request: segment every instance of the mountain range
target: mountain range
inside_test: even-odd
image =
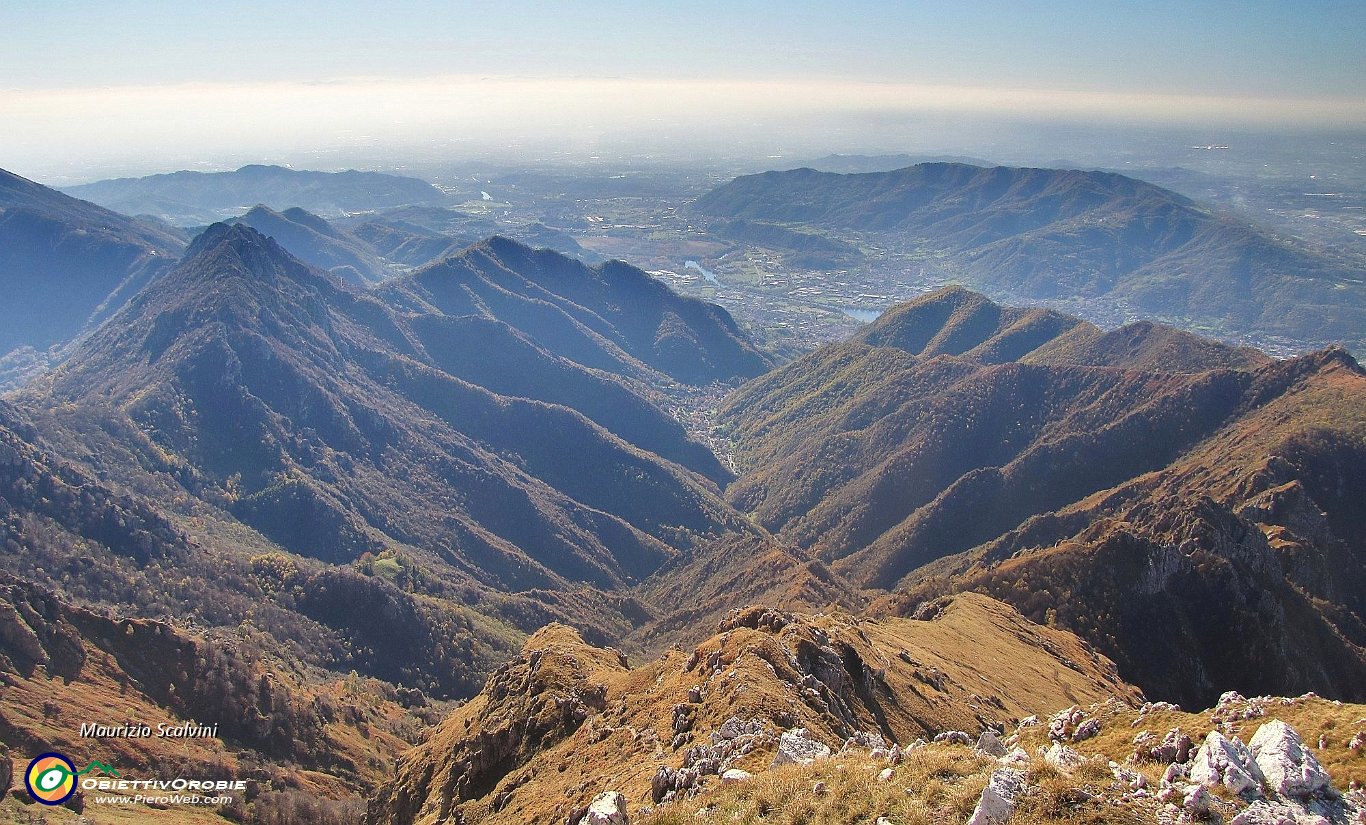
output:
[[[1355,469],[1366,442],[1366,373],[1340,348],[1281,362],[1146,322],[1104,333],[1088,324],[1050,311],[1006,309],[962,288],[948,288],[892,310],[845,343],[824,347],[742,387],[726,401],[718,420],[734,441],[741,478],[728,488],[726,498],[778,537],[808,550],[857,587],[897,591],[891,602],[906,611],[937,593],[976,588],[1011,602],[1037,621],[1054,621],[1079,633],[1120,663],[1121,673],[1151,694],[1193,704],[1211,702],[1228,683],[1263,692],[1305,690],[1315,683],[1355,696],[1366,682],[1360,602],[1366,566],[1358,535],[1366,477]],[[1227,648],[1230,633],[1247,636],[1233,656]]]
[[[18,754],[55,749],[88,760],[104,745],[75,736],[77,714],[219,723],[219,738],[179,750],[152,742],[119,742],[115,759],[132,773],[196,767],[253,779],[258,793],[219,813],[237,821],[283,822],[310,797],[330,800],[317,822],[356,822],[365,796],[370,822],[581,820],[583,806],[610,783],[651,804],[686,800],[732,764],[756,767],[789,741],[853,742],[867,753],[959,731],[939,745],[1012,730],[1033,749],[1028,717],[1064,711],[1067,743],[1088,713],[1137,747],[1127,714],[1176,713],[1145,698],[1224,708],[1223,691],[1366,698],[1366,371],[1341,347],[1282,361],[1150,321],[1107,330],[1050,309],[1006,307],[958,286],[892,308],[850,337],[779,365],[721,307],[682,295],[621,260],[594,265],[498,235],[453,248],[441,233],[461,215],[433,205],[329,221],[306,209],[259,207],[190,239],[17,179],[3,179],[15,215],[46,214],[80,239],[98,231],[146,257],[75,324],[58,364],[0,399],[0,680],[6,688],[0,742]],[[977,207],[933,206],[964,233],[988,223],[1046,228],[1107,185],[1131,201],[1161,197],[1135,182],[934,168],[917,174],[968,175]],[[919,787],[943,817],[964,812],[986,783],[981,755],[944,756],[931,746]],[[816,254],[853,255],[800,229],[853,207],[803,201],[794,188],[782,219],[742,214],[730,225]],[[1313,716],[1319,735],[1339,737],[1353,719],[1351,706]],[[997,183],[1042,214],[1008,216]],[[1046,787],[1061,767],[1029,768]],[[1085,782],[1111,781],[1103,760]],[[1057,821],[1083,803],[1057,803]],[[891,174],[888,197],[908,197]]]
[[[423,180],[398,175],[362,171],[321,172],[266,165],[248,165],[230,172],[205,172],[183,171],[137,178],[110,179],[64,188],[68,194],[126,214],[155,216],[178,226],[198,226],[242,214],[257,203],[278,210],[297,207],[328,217],[351,213],[414,205],[442,206],[447,200],[442,192]]]
[[[771,223],[792,228],[855,230],[894,238],[899,245],[936,260],[955,279],[990,292],[1019,299],[1100,298],[1125,302],[1143,315],[1169,317],[1191,327],[1238,335],[1283,336],[1304,341],[1339,342],[1362,352],[1366,340],[1366,261],[1300,245],[1232,216],[1216,213],[1170,190],[1113,173],[1067,170],[977,166],[959,163],[926,163],[888,172],[841,174],[801,169],[738,177],[696,200],[695,211],[710,217]]]

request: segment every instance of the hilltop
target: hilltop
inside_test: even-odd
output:
[[[1228,334],[1278,335],[1306,341],[1335,341],[1360,350],[1366,346],[1366,290],[1363,261],[1296,244],[1232,216],[1218,213],[1170,190],[1110,172],[977,166],[960,163],[924,163],[893,171],[841,174],[802,169],[742,176],[698,198],[694,210],[708,217],[766,222],[796,229],[844,229],[886,238],[944,265],[952,277],[981,289],[1017,299],[1105,298],[1120,301],[1145,315],[1171,317],[1190,327],[1223,329]]]

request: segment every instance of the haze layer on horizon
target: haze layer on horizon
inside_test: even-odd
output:
[[[587,0],[576,4],[407,2],[381,12],[355,1],[194,5],[170,13],[159,3],[118,0],[102,3],[10,3],[0,9],[8,47],[0,57],[3,166],[70,183],[87,172],[142,174],[174,167],[219,166],[270,158],[325,165],[329,156],[460,153],[505,155],[631,152],[662,158],[728,151],[755,154],[955,146],[992,124],[1098,124],[1221,130],[1366,132],[1366,71],[1355,38],[1366,26],[1366,6],[1360,3],[1182,2],[1099,4],[1057,0],[1041,4],[861,2],[849,3],[690,2],[655,10],[613,0]]]

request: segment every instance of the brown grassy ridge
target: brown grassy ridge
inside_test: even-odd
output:
[[[989,775],[999,763],[966,747],[933,744],[910,752],[888,781],[879,781],[878,775],[889,763],[862,753],[837,754],[829,760],[766,770],[745,783],[713,786],[697,797],[660,806],[632,820],[640,825],[682,825],[686,823],[771,823],[778,825],[852,825],[876,822],[880,816],[895,825],[921,825],[963,821],[971,814]],[[1045,726],[1021,729],[1020,743],[1032,756],[1026,769],[1030,790],[1018,803],[1012,823],[1023,824],[1152,822],[1160,805],[1156,800],[1121,800],[1108,764],[1111,760],[1144,774],[1156,790],[1166,765],[1129,761],[1135,736],[1145,730],[1161,736],[1178,727],[1198,743],[1226,716],[1210,711],[1157,710],[1148,714],[1112,703],[1090,707],[1091,716],[1103,722],[1099,736],[1071,746],[1088,760],[1068,776],[1045,762],[1038,754],[1048,743]],[[1309,696],[1290,700],[1273,700],[1261,718],[1228,721],[1222,730],[1246,742],[1268,719],[1280,719],[1295,728],[1331,776],[1339,791],[1366,782],[1366,753],[1347,748],[1352,735],[1366,728],[1366,705],[1340,703]],[[1230,803],[1234,800],[1216,789],[1215,795]],[[1318,748],[1319,736],[1325,737],[1325,748]]]
[[[369,811],[373,823],[436,823],[461,815],[467,823],[539,822],[560,819],[602,790],[621,790],[635,809],[650,802],[651,779],[660,766],[679,768],[689,747],[705,743],[727,719],[760,720],[772,734],[799,725],[836,750],[855,731],[879,731],[886,739],[907,743],[951,728],[978,732],[988,723],[1010,728],[1016,719],[1078,702],[1093,703],[1116,695],[1138,702],[1139,694],[1116,677],[1112,664],[1070,634],[1031,624],[1005,605],[972,593],[944,602],[926,619],[860,620],[844,612],[806,616],[756,608],[735,612],[719,626],[720,632],[690,650],[673,649],[657,660],[632,669],[616,653],[588,646],[570,629],[553,625],[533,635],[520,657],[493,675],[482,693],[451,714],[426,741],[403,757],[394,780],[381,787]],[[774,753],[769,746],[737,760],[735,766],[758,773],[765,769]],[[945,790],[946,795],[979,793],[978,789]]]

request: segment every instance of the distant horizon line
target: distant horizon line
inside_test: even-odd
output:
[[[72,170],[147,169],[150,160],[164,168],[188,157],[228,165],[238,160],[317,154],[413,154],[422,147],[500,155],[535,152],[581,155],[639,145],[658,155],[799,153],[809,151],[869,151],[876,146],[907,146],[907,140],[980,152],[961,138],[983,138],[970,124],[1001,123],[1025,128],[1063,126],[1253,132],[1260,134],[1366,132],[1366,99],[1256,97],[924,84],[887,81],[658,79],[446,75],[403,79],[377,77],[303,81],[228,82],[0,90],[0,110],[8,128],[5,163],[18,168],[41,168],[50,179],[54,167]]]

